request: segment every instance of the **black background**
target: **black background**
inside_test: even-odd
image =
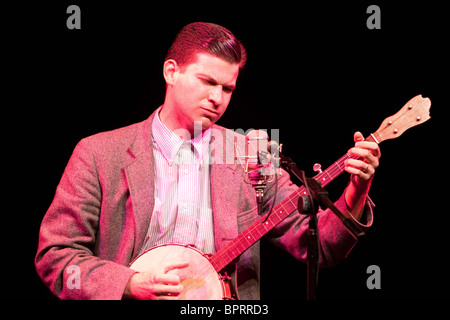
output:
[[[382,158],[370,194],[376,205],[374,224],[364,240],[360,241],[344,262],[333,268],[320,270],[318,299],[373,299],[448,298],[448,231],[449,219],[447,178],[448,152],[445,124],[446,95],[449,83],[448,43],[449,27],[445,14],[446,6],[416,3],[391,4],[383,2],[325,3],[305,4],[301,2],[213,3],[177,4],[166,2],[95,2],[89,1],[42,3],[35,1],[4,8],[5,38],[6,97],[3,120],[4,148],[3,158],[8,192],[4,240],[10,267],[7,283],[13,298],[54,299],[38,277],[33,264],[37,246],[39,225],[51,201],[64,168],[76,143],[83,137],[144,120],[164,101],[165,84],[162,75],[162,64],[167,49],[181,26],[194,21],[206,21],[221,24],[236,34],[248,49],[248,63],[238,79],[238,85],[227,111],[218,124],[234,129],[279,129],[285,153],[311,176],[314,162],[320,162],[325,168],[344,154],[353,144],[353,134],[357,129],[367,136],[376,130],[384,118],[395,113],[413,96],[420,94],[432,100],[431,120],[406,132],[400,138],[381,143]],[[306,296],[306,266],[263,240],[261,298],[303,300]],[[81,7],[81,30],[68,30],[66,9],[72,3]],[[372,3],[381,7],[381,30],[368,30],[366,9]],[[368,290],[366,268],[377,264],[381,269],[381,290]],[[337,199],[348,182],[347,173],[328,186],[332,198]]]

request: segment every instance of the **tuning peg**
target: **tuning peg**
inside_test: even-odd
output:
[[[317,163],[316,162],[313,166],[313,170],[316,172],[320,174],[321,172],[322,174],[321,164]]]

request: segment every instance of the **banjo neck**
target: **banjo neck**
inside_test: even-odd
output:
[[[263,216],[256,221],[225,246],[223,247],[213,255],[209,259],[215,270],[219,272],[254,244],[297,209],[297,205],[299,197],[307,194],[306,189],[302,186],[295,191],[275,206],[269,216]],[[366,141],[375,142],[378,144],[385,140],[398,138],[403,132],[412,127],[425,122],[431,118],[429,112],[431,105],[430,99],[418,95],[409,101],[395,114],[385,119],[382,123],[377,131],[366,138]],[[317,181],[324,187],[336,178],[343,173],[345,167],[344,162],[353,156],[345,154],[325,170],[313,177]]]

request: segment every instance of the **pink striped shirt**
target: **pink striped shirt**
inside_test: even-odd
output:
[[[193,245],[204,253],[215,253],[213,222],[211,203],[210,186],[209,146],[211,138],[211,128],[207,129],[200,135],[193,139],[185,140],[165,126],[159,119],[160,108],[154,118],[152,125],[153,150],[155,161],[155,203],[146,239],[141,249],[141,253],[154,246],[168,243],[187,244]]]

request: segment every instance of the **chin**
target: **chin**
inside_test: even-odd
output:
[[[204,117],[201,119],[202,125],[202,129],[205,130],[212,126],[212,125],[216,122],[211,119],[206,117]]]
[[[196,136],[201,129],[201,133],[202,132],[211,127],[214,123],[210,118],[204,117],[200,117],[200,118],[193,120],[194,124],[194,129],[193,127],[194,132],[194,136]],[[200,125],[201,123],[201,127],[200,129]]]

